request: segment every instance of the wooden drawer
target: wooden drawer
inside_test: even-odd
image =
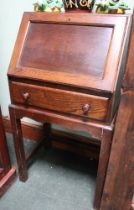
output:
[[[23,104],[40,108],[56,111],[62,113],[70,114],[75,115],[81,116],[85,115],[87,117],[94,119],[100,120],[104,120],[106,119],[109,102],[109,99],[104,97],[94,96],[82,93],[71,91],[64,90],[51,88],[47,87],[28,84],[23,83],[11,82],[10,86],[12,102],[15,103],[19,104]]]

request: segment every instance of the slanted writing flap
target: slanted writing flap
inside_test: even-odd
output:
[[[71,25],[40,23],[30,23],[20,60],[19,61],[19,65],[23,67],[29,67],[37,69],[46,70],[57,72],[65,72],[71,74],[80,74],[89,75],[93,76],[97,78],[102,78],[104,73],[106,60],[111,40],[112,33],[113,29],[109,27],[110,28],[99,27],[87,25]]]
[[[9,68],[8,75],[13,75],[16,77],[22,77],[26,78],[52,82],[62,84],[81,87],[90,89],[89,88],[101,91],[107,91],[112,92],[115,88],[120,67],[120,63],[127,31],[128,16],[103,15],[87,14],[82,13],[74,14],[69,13],[67,14],[57,14],[35,13],[25,13],[18,36],[15,48]]]

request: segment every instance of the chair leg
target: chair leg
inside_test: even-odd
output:
[[[12,131],[14,139],[14,144],[16,156],[18,166],[19,178],[21,181],[25,182],[27,180],[28,176],[26,162],[24,147],[23,142],[23,138],[22,134],[21,123],[20,119],[16,119],[16,110],[12,107],[9,106],[10,118],[12,127]]]
[[[101,145],[99,158],[99,162],[97,176],[96,184],[96,188],[94,200],[94,209],[99,210],[100,208],[101,199],[103,191],[105,180],[106,173],[109,159],[111,146],[112,138],[112,134],[113,132],[108,130],[104,130],[103,132]]]

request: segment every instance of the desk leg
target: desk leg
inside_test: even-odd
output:
[[[99,210],[100,208],[101,199],[103,191],[105,180],[106,173],[109,159],[111,146],[112,138],[112,131],[104,130],[103,132],[101,145],[99,158],[99,162],[97,176],[96,184],[96,188],[94,200],[94,209]]]
[[[21,181],[26,181],[28,177],[27,169],[26,165],[25,150],[24,152],[23,138],[22,134],[21,123],[20,119],[17,119],[16,116],[16,110],[12,107],[9,106],[10,118],[12,127],[12,131],[14,139],[14,144],[16,156],[17,162],[18,163],[19,177]]]

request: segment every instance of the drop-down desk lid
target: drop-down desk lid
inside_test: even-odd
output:
[[[89,89],[93,89],[103,91],[113,92],[116,86],[121,64],[122,57],[128,28],[129,17],[124,15],[103,15],[83,13],[66,13],[62,14],[46,13],[37,13],[33,12],[24,14],[11,60],[8,73],[9,77],[26,78],[32,80],[36,80],[73,86]]]

